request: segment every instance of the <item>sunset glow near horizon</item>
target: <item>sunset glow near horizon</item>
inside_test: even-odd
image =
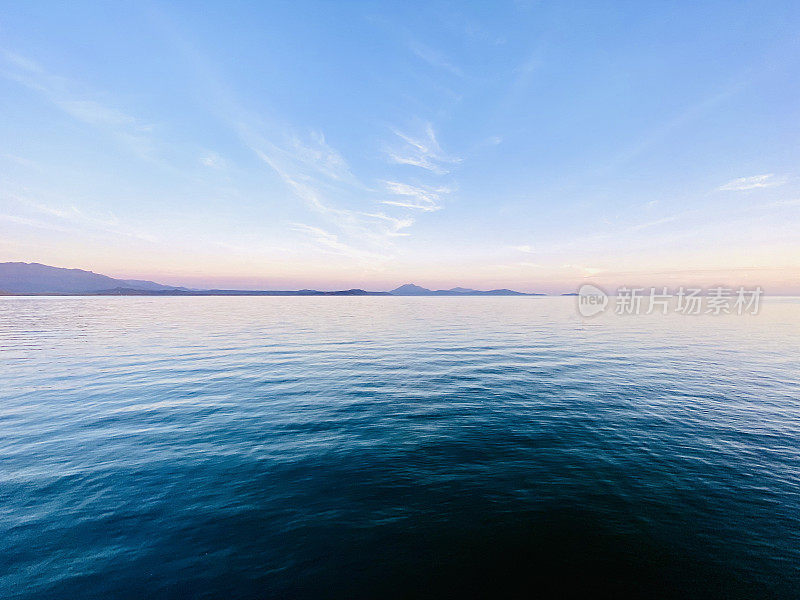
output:
[[[800,37],[800,3],[775,1],[766,12],[754,3],[569,3],[513,2],[500,4],[294,3],[203,5],[188,3],[40,3],[6,3],[0,17],[0,261],[34,262],[191,287],[254,289],[388,289],[410,282],[437,289],[459,286],[553,293],[571,292],[585,281],[607,286],[758,285],[773,293],[800,293]]]

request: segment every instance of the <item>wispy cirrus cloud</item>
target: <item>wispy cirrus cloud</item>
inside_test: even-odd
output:
[[[418,134],[411,134],[396,129],[392,131],[401,141],[400,145],[386,152],[391,162],[419,167],[440,175],[448,174],[455,165],[461,162],[461,158],[450,155],[443,151],[439,142],[432,124],[427,122]]]
[[[402,232],[402,230],[411,227],[415,222],[413,218],[397,218],[381,213],[358,213],[363,217],[376,220],[377,221],[384,224],[383,231],[384,235],[391,237],[406,236],[411,235],[406,232]]]
[[[227,161],[221,156],[215,152],[209,151],[202,154],[199,160],[201,164],[212,169],[224,169],[227,165]]]
[[[508,270],[515,269],[513,270],[524,269],[543,269],[550,268],[545,265],[539,263],[535,263],[527,261],[518,261],[513,263],[507,264],[501,264],[495,265],[496,268]]]
[[[317,245],[329,253],[350,258],[362,263],[373,265],[381,262],[386,258],[382,255],[359,248],[341,241],[338,235],[330,232],[322,228],[302,223],[294,223],[292,229],[309,237]]]
[[[306,141],[293,134],[289,140],[289,146],[283,150],[297,163],[315,171],[335,181],[357,184],[357,180],[352,173],[350,167],[341,154],[327,143],[323,134],[317,131],[311,131]]]
[[[413,225],[414,219],[406,217],[396,217],[380,212],[343,208],[336,205],[334,199],[369,194],[370,190],[353,174],[346,160],[336,150],[329,146],[321,134],[313,134],[306,140],[294,135],[284,135],[277,141],[256,133],[251,128],[243,128],[239,131],[247,144],[261,160],[275,171],[295,196],[304,202],[315,213],[335,229],[335,233],[314,225],[298,224],[292,229],[308,234],[322,249],[362,261],[382,261],[388,258],[387,251],[391,250],[395,238],[409,235],[405,230]]]
[[[39,93],[53,105],[74,119],[106,132],[131,148],[134,152],[142,157],[150,158],[153,151],[153,143],[150,136],[153,126],[119,109],[97,99],[98,93],[89,91],[72,79],[51,73],[36,61],[12,52],[0,50],[0,75]]]
[[[375,193],[356,176],[342,153],[330,144],[322,132],[313,130],[301,134],[289,124],[276,117],[267,117],[247,110],[221,80],[211,77],[211,82],[221,98],[213,107],[220,119],[231,127],[243,145],[280,178],[294,197],[307,206],[322,225],[296,223],[291,229],[305,234],[321,249],[355,259],[363,263],[371,261],[379,263],[388,258],[387,252],[391,251],[394,238],[408,235],[404,230],[414,224],[414,219],[396,217],[373,211],[353,208],[370,200]],[[200,72],[208,71],[199,55],[191,51],[190,57],[201,64]],[[214,160],[200,160],[209,167]]]
[[[352,173],[348,164],[341,154],[327,143],[323,134],[318,132],[312,132],[304,138],[284,127],[277,126],[265,127],[239,122],[236,127],[242,141],[260,158],[277,172],[283,179],[312,182],[311,181],[348,184],[356,186],[361,185]]]
[[[0,221],[4,221],[18,225],[39,229],[64,233],[71,233],[72,231],[67,227],[49,222],[16,215],[0,214]]]
[[[576,272],[584,277],[593,276],[604,272],[605,269],[583,265],[577,264],[564,264],[560,266],[562,269]]]
[[[388,179],[399,181],[395,175],[372,174],[367,182],[321,131],[301,128],[276,114],[264,105],[256,112],[248,108],[251,104],[241,99],[217,68],[181,31],[179,25],[162,12],[156,11],[154,17],[161,31],[168,40],[186,59],[200,77],[208,108],[236,134],[240,142],[279,177],[293,197],[308,208],[314,221],[291,229],[304,233],[318,246],[329,252],[337,250],[343,254],[365,260],[381,261],[394,254],[397,240],[408,235],[414,219],[402,214],[396,215],[389,211],[425,210],[430,208],[430,202],[408,196],[402,207],[403,197],[396,194],[396,204],[385,203],[386,191],[373,189],[373,182]],[[439,144],[432,125],[427,123],[417,135],[398,131],[384,150],[393,157],[389,162],[415,165],[436,173],[445,173],[460,160],[445,153]],[[424,45],[415,45],[414,50],[418,57],[435,67],[459,71],[445,56]],[[375,209],[378,203],[387,207],[386,212]]]
[[[156,236],[125,224],[114,214],[110,212],[103,215],[87,212],[74,205],[63,206],[45,203],[26,194],[7,193],[0,195],[0,199],[12,201],[23,208],[40,216],[46,220],[21,218],[16,223],[26,224],[40,228],[47,228],[57,231],[111,234],[117,236],[124,236],[148,242],[157,242]]]
[[[640,139],[633,141],[619,152],[611,156],[607,164],[598,169],[598,172],[606,172],[618,168],[644,154],[652,148],[666,141],[678,131],[710,112],[716,107],[726,102],[751,85],[752,79],[748,73],[744,73],[716,91],[716,92],[704,97],[689,105],[666,121],[657,124],[648,131],[644,131]]]
[[[440,203],[443,195],[450,193],[450,189],[445,187],[433,188],[393,181],[385,181],[384,184],[387,189],[392,195],[400,197],[396,199],[384,200],[384,204],[419,210],[426,212],[440,210],[442,207]]]
[[[155,11],[153,17],[160,30],[190,63],[204,92],[201,96],[211,111],[236,134],[240,142],[279,177],[293,197],[310,210],[309,219],[292,217],[309,224],[291,228],[303,233],[320,248],[364,261],[382,261],[394,253],[399,240],[407,236],[415,221],[408,213],[414,210],[425,212],[439,208],[441,195],[447,192],[441,187],[426,187],[410,181],[400,194],[398,186],[388,199],[385,189],[373,189],[374,183],[389,179],[402,186],[397,174],[373,174],[366,180],[354,171],[344,154],[318,129],[300,127],[271,112],[264,104],[256,111],[251,110],[252,103],[240,97],[209,60],[183,36],[167,15]],[[120,108],[109,96],[90,90],[75,80],[55,75],[26,57],[0,51],[0,73],[37,92],[70,117],[113,135],[138,149],[140,154],[150,154],[155,146],[154,127]],[[432,124],[424,122],[419,130],[397,131],[391,140],[394,163],[414,164],[433,173],[446,173],[461,160],[442,151]],[[415,44],[413,50],[418,58],[435,67],[456,73],[460,70],[442,54],[423,44]],[[201,146],[195,148],[191,160],[209,169],[222,169],[228,163],[218,154]]]
[[[633,225],[629,227],[629,231],[638,231],[655,227],[676,221],[680,218],[681,215],[671,215],[658,219],[650,221],[640,223]]]
[[[559,274],[577,277],[591,277],[605,272],[605,269],[577,264],[548,264],[536,263],[528,261],[517,261],[517,262],[495,265],[496,268],[507,270],[527,271],[530,270],[545,271],[554,274]]]
[[[62,98],[56,102],[59,107],[71,116],[90,125],[101,126],[119,129],[132,128],[144,133],[152,130],[152,126],[142,124],[133,117],[117,109],[105,105],[95,100],[83,99],[70,99]]]
[[[414,55],[421,60],[431,66],[448,72],[459,77],[463,77],[463,72],[459,67],[455,65],[441,52],[416,40],[409,43],[409,48]]]
[[[771,173],[747,177],[743,177],[737,178],[719,187],[718,190],[723,191],[742,191],[754,189],[780,186],[786,183],[786,179],[778,177]]]

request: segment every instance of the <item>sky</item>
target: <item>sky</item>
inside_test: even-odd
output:
[[[410,282],[437,289],[458,286],[563,293],[589,282],[604,286],[760,285],[771,293],[800,293],[800,2],[788,2],[213,2],[2,2],[0,9],[0,261],[36,262],[176,285],[246,289],[388,289]]]

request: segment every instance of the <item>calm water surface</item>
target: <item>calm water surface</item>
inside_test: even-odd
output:
[[[797,598],[800,588],[800,299],[772,299],[758,316],[661,316],[578,318],[571,298],[143,297],[6,298],[0,304],[0,598],[254,598],[547,597],[582,592],[587,597]]]

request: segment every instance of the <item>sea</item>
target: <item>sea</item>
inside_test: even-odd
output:
[[[0,597],[7,599],[508,598],[800,598],[800,299],[769,297],[757,315],[579,315],[573,297],[100,297],[0,297]]]

